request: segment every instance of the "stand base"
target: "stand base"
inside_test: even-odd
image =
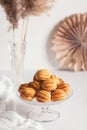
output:
[[[57,111],[48,109],[46,108],[47,109],[42,108],[42,109],[36,111],[32,111],[29,115],[29,118],[35,121],[40,122],[48,122],[55,121],[59,116],[60,118],[60,115]]]

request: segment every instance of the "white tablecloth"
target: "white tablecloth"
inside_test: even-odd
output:
[[[73,96],[69,99],[64,102],[61,103],[61,104],[50,106],[50,108],[55,110],[59,112],[60,114],[60,118],[59,118],[55,121],[48,123],[44,123],[42,124],[46,130],[50,129],[51,130],[87,130],[87,72],[78,72],[60,71],[50,71],[54,74],[55,74],[60,77],[64,79],[64,81],[68,82],[73,90]],[[26,117],[30,111],[31,112],[33,110],[38,109],[38,106],[33,105],[29,104],[26,103],[16,97],[16,95],[13,95],[12,98],[14,101],[16,105],[16,107],[18,111],[22,116]],[[27,82],[32,81],[33,77],[35,71],[27,71],[25,74],[25,81]],[[6,75],[11,78],[12,78],[11,73],[3,71],[4,72],[0,72],[0,75]]]

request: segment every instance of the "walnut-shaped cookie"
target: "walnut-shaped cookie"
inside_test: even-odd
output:
[[[58,78],[59,82],[58,81],[58,85],[60,85],[64,84],[64,80],[60,78]]]
[[[36,81],[43,81],[50,78],[51,74],[49,70],[45,69],[40,69],[42,70],[38,70],[35,74],[33,80]]]
[[[55,80],[51,79],[46,79],[48,80],[43,81],[41,86],[42,88],[43,89],[49,92],[55,90],[57,88],[57,84],[56,84]]]
[[[36,96],[36,100],[40,102],[50,102],[51,100],[51,96],[50,92],[48,92],[44,90],[40,90],[37,94]]]
[[[63,83],[65,84],[59,85],[56,87],[59,89],[61,89],[67,94],[71,93],[70,92],[70,85],[67,83]]]
[[[36,93],[35,89],[31,88],[27,86],[23,87],[25,86],[20,86],[19,89],[20,94],[21,98],[25,99],[26,100],[32,100],[34,97]]]
[[[33,88],[37,91],[40,89],[41,85],[41,83],[37,81],[31,81],[33,82],[29,82],[28,85],[29,87]]]
[[[21,84],[19,87],[18,92],[21,93],[22,93],[23,90],[27,87],[28,87],[28,83],[23,83],[25,84]]]
[[[59,79],[56,75],[52,75],[51,74],[50,79],[52,79],[57,83],[55,84],[59,84]]]
[[[67,94],[61,89],[57,89],[51,93],[51,100],[54,101],[64,100]]]

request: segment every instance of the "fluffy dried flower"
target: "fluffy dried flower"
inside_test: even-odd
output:
[[[7,15],[7,18],[13,26],[14,27],[12,28],[17,27],[18,21],[17,15],[17,11],[16,4],[17,6],[16,1],[17,0],[0,0],[0,4],[3,6],[5,11]]]
[[[7,15],[7,19],[9,20],[13,27],[14,28],[16,28],[18,24],[18,20],[21,18],[23,18],[29,15],[40,15],[40,14],[45,12],[50,9],[51,6],[54,0],[0,0],[0,3],[4,9]]]
[[[54,0],[22,0],[21,5],[22,3],[23,10],[24,8],[23,16],[32,15],[40,15],[40,14],[45,12],[50,9],[52,4]]]

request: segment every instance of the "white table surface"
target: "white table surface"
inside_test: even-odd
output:
[[[50,106],[50,108],[55,110],[59,112],[60,114],[60,118],[59,118],[55,121],[48,123],[42,123],[42,124],[46,130],[50,129],[51,130],[87,130],[87,72],[78,72],[60,71],[50,71],[54,74],[55,74],[60,77],[63,78],[64,81],[68,82],[71,86],[73,90],[73,96],[69,99],[64,102],[61,103],[61,104]],[[38,109],[38,106],[28,104],[22,101],[17,97],[13,95],[12,97],[14,101],[16,104],[17,109],[20,114],[24,116],[28,116],[26,115],[33,110]],[[26,81],[32,81],[33,76],[35,71],[27,71],[25,75],[25,77]],[[0,71],[0,75],[6,75],[11,78],[12,78],[10,72],[2,71],[1,73]]]

